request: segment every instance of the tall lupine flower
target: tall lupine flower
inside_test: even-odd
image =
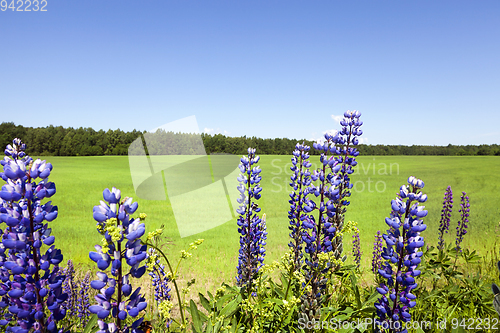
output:
[[[359,151],[354,147],[360,143],[358,138],[363,132],[360,128],[363,123],[360,119],[361,114],[358,110],[344,112],[344,117],[340,122],[342,129],[338,134],[335,142],[338,146],[335,152],[337,156],[335,159],[340,167],[337,173],[338,178],[340,181],[338,188],[339,192],[338,198],[334,201],[335,213],[329,220],[336,228],[338,233],[342,232],[346,207],[351,203],[347,199],[351,194],[350,190],[353,186],[350,181],[350,175],[354,172],[354,168],[357,164],[355,158],[359,155]],[[342,238],[339,234],[334,240],[335,247],[334,252],[335,259],[340,259],[345,260],[342,256]]]
[[[440,250],[444,249],[444,232],[448,233],[453,205],[453,195],[452,191],[451,186],[448,186],[445,192],[441,217],[439,229],[439,236],[438,249]]]
[[[157,253],[156,253],[155,249],[150,248],[148,251],[148,259],[147,268],[152,280],[152,284],[154,288],[154,297],[159,309],[165,307],[164,305],[169,303],[171,299],[170,289],[168,283],[170,280],[166,271],[165,266],[161,263]],[[170,314],[170,309],[167,314],[163,314],[164,319],[166,320],[165,324],[167,328],[171,325]]]
[[[293,164],[291,168],[292,172],[290,185],[293,189],[293,193],[290,193],[290,210],[288,213],[290,227],[289,227],[291,240],[289,244],[288,244],[294,255],[293,256],[294,268],[299,269],[302,262],[302,246],[303,242],[302,237],[303,230],[302,225],[302,221],[307,217],[302,207],[306,202],[306,198],[309,193],[308,187],[311,183],[311,174],[309,170],[311,164],[309,160],[309,153],[310,147],[306,145],[297,143],[291,160]]]
[[[397,198],[391,202],[392,210],[390,217],[385,219],[390,228],[383,236],[387,246],[383,250],[382,256],[386,261],[378,273],[387,280],[386,284],[382,283],[376,290],[383,296],[375,303],[378,319],[377,323],[384,332],[388,327],[390,332],[407,332],[402,323],[411,321],[410,309],[416,305],[416,297],[411,291],[417,287],[415,279],[421,272],[416,269],[421,260],[422,252],[417,250],[424,246],[424,239],[419,235],[426,227],[421,218],[425,217],[427,213],[423,206],[418,206],[427,200],[427,196],[420,191],[424,186],[424,181],[410,176],[408,180],[409,185],[402,185]]]
[[[359,230],[356,226],[355,228],[355,233],[353,236],[353,246],[352,250],[354,259],[355,264],[356,263],[358,269],[360,267],[362,252],[361,253],[360,240]]]
[[[349,175],[353,173],[353,168],[357,163],[354,158],[360,154],[353,146],[358,144],[358,138],[362,133],[360,127],[363,123],[358,118],[362,115],[357,111],[345,111],[343,120],[339,123],[344,127],[335,136],[325,133],[323,142],[317,142],[313,146],[316,150],[321,152],[320,161],[323,167],[313,172],[311,180],[319,183],[310,185],[308,191],[320,199],[318,204],[308,198],[305,201],[303,208],[306,213],[310,213],[314,210],[319,210],[319,215],[317,220],[311,215],[305,216],[302,225],[304,229],[303,239],[306,244],[305,251],[308,255],[305,261],[308,266],[305,270],[306,285],[310,285],[311,291],[302,296],[301,318],[310,320],[320,318],[320,309],[325,297],[324,292],[327,280],[324,273],[338,265],[329,261],[325,256],[332,252],[335,261],[344,260],[346,256],[342,256],[343,248],[341,233],[343,226],[346,209],[350,202],[346,200],[350,195],[351,186]],[[321,267],[320,256],[327,260],[325,267]]]
[[[89,293],[90,283],[90,274],[88,271],[85,276],[81,281],[78,288],[77,309],[80,327],[85,327],[89,321],[90,313],[89,309],[90,305]]]
[[[321,307],[325,297],[325,291],[327,279],[324,274],[333,266],[325,256],[334,250],[334,241],[336,229],[328,219],[336,214],[334,203],[338,199],[339,191],[337,187],[340,183],[336,174],[341,167],[330,153],[336,152],[335,142],[338,138],[326,133],[324,143],[319,142],[314,144],[314,148],[322,152],[320,158],[322,166],[311,175],[311,180],[319,184],[311,184],[307,190],[320,200],[318,204],[309,198],[304,198],[303,210],[306,214],[302,220],[303,234],[303,240],[305,244],[305,261],[304,274],[306,282],[303,287],[308,286],[311,290],[303,293],[300,318],[310,321],[314,319],[319,319]],[[318,211],[317,220],[311,213],[314,209]]]
[[[50,201],[42,203],[43,199],[52,197],[56,191],[54,183],[47,181],[53,166],[39,159],[35,160],[25,154],[26,145],[16,138],[5,150],[6,157],[0,162],[4,171],[0,176],[7,184],[3,186],[0,192],[0,221],[6,224],[6,229],[0,231],[1,238],[0,255],[0,274],[1,278],[0,291],[0,307],[7,309],[4,319],[0,320],[0,326],[8,325],[7,331],[22,332],[57,332],[56,322],[65,318],[65,310],[61,306],[68,296],[62,290],[63,276],[59,274],[59,264],[63,259],[61,252],[53,246],[54,240],[47,222],[53,221],[57,216],[57,207],[51,205]],[[49,249],[42,249],[42,245],[48,245]],[[36,184],[36,178],[42,179]]]
[[[458,221],[456,241],[456,249],[461,252],[462,250],[460,245],[463,240],[463,236],[467,233],[468,224],[468,220],[470,209],[469,198],[466,193],[467,192],[462,192],[461,199],[460,207],[461,207],[459,211],[461,214],[461,219]]]
[[[376,236],[375,234],[375,239],[373,252],[372,263],[372,271],[374,274],[378,274],[378,270],[383,267],[382,266],[383,238],[381,233],[378,229]]]
[[[147,245],[141,245],[141,237],[145,232],[145,226],[141,218],[130,218],[129,214],[134,214],[138,207],[137,202],[132,203],[132,198],[127,197],[120,201],[121,197],[121,191],[113,187],[112,191],[105,189],[103,193],[104,201],[93,209],[93,216],[97,223],[97,229],[104,237],[102,246],[95,245],[96,252],[90,252],[88,257],[97,263],[98,270],[97,275],[98,279],[91,282],[91,288],[101,291],[95,298],[98,304],[89,307],[90,312],[98,315],[99,333],[129,332],[134,333],[139,333],[143,332],[138,328],[144,318],[138,314],[146,308],[147,304],[144,297],[140,293],[140,287],[132,291],[131,278],[140,279],[146,270],[146,266],[141,264],[147,257]],[[129,316],[134,318],[132,324],[128,325],[124,322]],[[105,272],[110,268],[110,274]]]
[[[241,287],[248,285],[248,293],[252,292],[252,284],[253,278],[263,264],[267,234],[265,219],[265,213],[262,219],[256,214],[261,210],[254,201],[260,199],[262,189],[259,184],[261,178],[260,174],[261,170],[259,166],[255,166],[261,158],[255,154],[255,149],[248,148],[248,156],[243,156],[239,165],[241,173],[237,178],[240,183],[238,187],[241,196],[237,200],[240,205],[237,211],[239,215],[237,223],[239,227],[238,231],[240,234],[240,246],[238,264],[237,269],[238,273],[237,280],[237,285]]]
[[[63,306],[66,310],[67,315],[73,318],[77,315],[77,298],[78,300],[77,288],[75,278],[75,274],[76,272],[71,258],[67,263],[67,267],[61,271],[65,278],[63,284],[63,292],[69,296],[63,304]]]

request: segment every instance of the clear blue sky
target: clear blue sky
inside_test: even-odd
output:
[[[27,126],[92,127],[96,129],[149,130],[184,117],[195,115],[201,131],[226,133],[231,136],[283,137],[312,139],[320,136],[324,131],[339,128],[333,118],[348,110],[361,110],[365,141],[372,144],[421,144],[430,145],[500,143],[500,1],[322,1],[230,0],[226,1],[156,0],[139,1],[119,0],[94,1],[48,0],[47,12],[24,12],[0,11],[0,121],[10,121]]]

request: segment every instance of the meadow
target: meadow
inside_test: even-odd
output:
[[[429,228],[422,233],[427,245],[436,245],[444,191],[450,184],[454,194],[454,207],[450,232],[446,237],[447,242],[454,242],[461,192],[466,191],[471,203],[470,224],[463,246],[484,254],[493,248],[499,237],[500,206],[499,185],[500,158],[495,156],[358,156],[356,171],[352,176],[353,189],[345,220],[356,221],[360,230],[363,277],[370,281],[372,275],[370,271],[374,237],[378,229],[384,231],[388,228],[384,221],[391,211],[390,200],[394,199],[400,186],[406,183],[408,176],[414,176],[425,181],[424,191],[429,198],[425,205],[430,214],[424,219]],[[147,200],[137,196],[133,186],[128,157],[123,156],[75,157],[41,157],[54,165],[50,180],[56,184],[58,193],[50,199],[59,209],[59,216],[51,225],[56,241],[56,246],[61,249],[66,259],[70,258],[84,267],[93,267],[87,253],[100,241],[101,236],[95,230],[96,224],[92,216],[92,208],[102,200],[102,192],[105,188],[118,187],[122,192],[122,197],[130,196],[140,204],[137,213],[147,213],[146,226],[148,232],[164,225],[169,242],[164,249],[172,258],[178,258],[180,250],[185,249],[196,239],[203,238],[204,242],[183,265],[180,278],[185,281],[196,277],[197,283],[192,287],[198,291],[215,290],[223,281],[234,282],[239,246],[236,218],[205,232],[181,238],[169,199],[163,200]],[[263,155],[259,163],[262,170],[262,198],[257,202],[267,217],[268,235],[265,264],[279,258],[287,251],[288,237],[288,224],[290,164],[290,156],[280,155]],[[352,240],[351,235],[346,235],[343,252],[350,257]],[[204,213],[204,208],[193,202],[191,209]],[[318,156],[311,156],[311,163],[318,163]]]

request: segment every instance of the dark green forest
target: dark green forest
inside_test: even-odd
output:
[[[198,135],[192,134],[184,134],[160,131],[153,134],[134,130],[130,132],[125,132],[119,129],[106,131],[102,130],[97,131],[91,128],[65,128],[61,126],[52,126],[35,128],[16,125],[11,122],[3,122],[0,126],[0,146],[4,147],[15,138],[21,138],[27,145],[27,154],[34,156],[89,156],[112,155],[128,155],[130,146],[139,136],[144,144],[147,140],[148,154],[177,154],[181,153],[194,154],[200,153],[201,142]],[[256,148],[259,154],[290,155],[294,149],[296,142],[302,141],[311,146],[313,142],[309,140],[294,140],[286,138],[265,139],[253,137],[228,137],[221,134],[212,135],[206,134],[201,134],[201,138],[207,154],[214,153],[226,153],[240,155],[246,154],[246,148],[251,147]],[[499,144],[487,145],[472,145],[460,146],[451,144],[446,146],[434,146],[414,145],[410,146],[396,145],[359,145],[358,148],[361,154],[366,155],[491,155],[500,156],[500,148]],[[131,153],[141,153],[136,149],[131,149]],[[311,154],[318,154],[312,149]]]

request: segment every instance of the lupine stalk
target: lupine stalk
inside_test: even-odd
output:
[[[379,269],[379,274],[388,281],[376,289],[382,296],[375,304],[377,311],[379,329],[384,332],[407,332],[402,323],[411,321],[410,309],[416,305],[416,297],[411,291],[417,287],[415,279],[421,272],[416,269],[421,260],[422,252],[417,250],[424,245],[424,239],[419,234],[425,230],[426,226],[421,219],[427,215],[427,211],[423,210],[424,206],[418,206],[427,200],[427,196],[420,191],[424,186],[424,181],[410,176],[408,180],[409,185],[402,185],[396,199],[391,202],[392,210],[390,218],[384,219],[390,228],[383,236],[387,246],[383,250],[382,256],[386,261],[381,269]],[[393,270],[392,264],[396,265]]]
[[[359,151],[354,146],[358,145],[359,141],[358,137],[364,132],[360,129],[363,123],[360,119],[361,113],[358,111],[345,111],[343,120],[339,121],[342,128],[337,137],[336,144],[340,146],[336,150],[336,160],[340,168],[338,172],[338,178],[340,181],[338,188],[339,192],[338,198],[334,201],[335,213],[329,220],[334,225],[337,230],[338,235],[334,238],[335,249],[334,247],[334,258],[337,260],[346,260],[342,255],[343,247],[341,234],[344,224],[344,219],[346,208],[351,202],[346,200],[351,194],[350,190],[353,186],[350,181],[350,175],[354,172],[354,168],[357,164],[355,158],[359,155]]]
[[[259,166],[255,166],[261,158],[255,154],[255,149],[248,148],[248,156],[243,156],[239,165],[241,173],[238,178],[240,184],[238,188],[241,197],[237,200],[240,205],[237,211],[239,215],[237,223],[239,227],[238,231],[240,234],[240,246],[238,264],[237,269],[238,273],[237,280],[237,285],[241,287],[246,286],[249,296],[252,291],[252,284],[253,278],[263,264],[267,234],[265,219],[265,213],[262,219],[257,214],[261,210],[254,200],[260,199],[262,189],[259,184],[261,178],[260,174],[261,170]]]
[[[63,304],[63,306],[66,310],[67,315],[73,318],[77,315],[77,301],[78,297],[76,284],[75,279],[75,274],[76,272],[72,260],[68,260],[66,268],[62,270],[62,273],[65,277],[63,284],[63,291],[69,296]]]
[[[35,160],[25,154],[26,145],[16,138],[5,150],[6,157],[0,162],[4,171],[0,176],[7,184],[3,186],[0,192],[0,221],[6,224],[6,229],[0,230],[2,245],[0,249],[0,274],[2,278],[0,307],[7,309],[4,319],[0,320],[0,325],[4,326],[8,325],[7,331],[28,332],[33,329],[38,333],[57,332],[56,322],[63,319],[66,313],[61,306],[67,296],[62,290],[63,276],[59,274],[59,264],[63,259],[61,252],[52,245],[55,239],[47,223],[54,220],[58,215],[57,206],[52,206],[50,201],[42,204],[43,199],[52,197],[56,191],[55,184],[47,180],[53,165],[39,159]],[[43,244],[50,247],[42,252]],[[36,178],[42,179],[36,184]]]
[[[372,271],[374,274],[378,274],[378,270],[382,267],[382,262],[383,242],[383,238],[381,233],[378,229],[376,236],[375,234],[375,239],[373,252],[372,263]]]
[[[325,291],[327,279],[325,273],[338,266],[340,260],[346,260],[342,256],[343,248],[341,232],[343,227],[345,208],[350,203],[346,200],[350,195],[351,186],[349,175],[353,173],[353,168],[357,163],[354,158],[360,154],[356,149],[350,146],[359,144],[357,137],[363,133],[359,128],[363,123],[359,119],[361,114],[357,111],[348,111],[344,113],[344,118],[341,122],[342,130],[333,136],[328,133],[324,134],[325,142],[316,142],[313,146],[316,150],[321,152],[320,160],[322,167],[311,174],[311,180],[318,183],[309,185],[308,193],[313,193],[319,200],[318,204],[309,198],[305,199],[303,208],[306,213],[302,222],[306,256],[304,275],[310,291],[303,293],[300,318],[307,320],[319,319],[321,315],[320,310],[326,296]],[[310,213],[314,210],[318,210],[318,217],[316,220]],[[334,257],[329,256],[330,252]]]
[[[89,321],[90,313],[89,309],[90,305],[89,293],[90,283],[90,274],[88,271],[85,276],[81,281],[79,285],[78,291],[77,306],[77,310],[80,326],[81,327],[85,327]]]
[[[102,246],[95,245],[96,252],[90,252],[89,256],[97,265],[100,271],[96,272],[98,279],[91,282],[91,288],[101,291],[95,298],[98,304],[90,306],[89,311],[98,315],[99,333],[129,332],[136,333],[143,332],[138,328],[144,318],[139,316],[140,312],[146,309],[147,304],[144,297],[140,293],[140,287],[132,291],[131,278],[140,279],[146,270],[146,266],[141,264],[147,257],[147,246],[141,244],[141,237],[145,232],[145,226],[142,218],[130,218],[129,214],[134,214],[138,207],[137,202],[132,203],[132,198],[127,197],[120,201],[122,192],[114,187],[113,190],[105,189],[103,193],[104,201],[98,206],[94,207],[93,216],[97,223],[97,229],[104,237]],[[124,322],[129,316],[135,318],[132,324],[128,325]],[[105,271],[110,267],[111,278]],[[125,264],[130,267],[126,268]]]
[[[332,265],[326,256],[333,251],[333,246],[332,242],[335,237],[335,228],[328,218],[334,216],[335,208],[333,204],[334,200],[338,197],[339,190],[337,188],[340,182],[335,174],[340,169],[333,155],[327,155],[336,151],[334,144],[337,138],[326,133],[324,143],[315,143],[314,148],[322,152],[320,158],[322,167],[314,172],[311,176],[311,181],[319,181],[316,185],[311,184],[308,191],[314,194],[316,198],[319,198],[319,205],[309,198],[305,198],[303,209],[307,214],[302,222],[303,230],[303,240],[305,243],[305,261],[306,265],[304,269],[305,282],[304,287],[309,285],[310,291],[304,292],[301,298],[302,302],[301,309],[300,318],[309,321],[320,318],[321,306],[324,300],[327,279],[325,273]],[[318,217],[316,220],[311,213],[314,209],[318,211]]]
[[[165,266],[161,263],[158,255],[154,249],[150,248],[149,250],[147,268],[152,280],[152,284],[154,288],[154,297],[159,309],[162,316],[165,321],[166,328],[170,327],[171,321],[170,317],[171,303],[171,296],[170,292],[171,290],[168,285],[170,279],[168,278]],[[169,310],[164,311],[165,307]]]
[[[356,226],[355,228],[355,233],[353,236],[353,246],[352,250],[354,259],[355,264],[356,263],[358,269],[360,267],[362,252],[361,253],[360,240],[359,230]]]
[[[297,143],[296,148],[293,153],[291,170],[293,171],[290,184],[294,191],[290,194],[290,210],[288,213],[290,227],[289,227],[291,240],[289,244],[288,244],[293,253],[293,257],[294,269],[300,269],[302,262],[302,255],[303,234],[302,221],[306,218],[306,214],[304,213],[303,206],[306,202],[306,198],[309,193],[309,189],[308,187],[311,183],[311,174],[309,170],[311,164],[309,160],[309,153],[310,147],[306,145]]]
[[[441,213],[441,217],[439,229],[439,234],[438,239],[439,237],[438,247],[439,251],[444,249],[444,233],[448,233],[453,205],[453,195],[452,191],[451,186],[448,186],[445,192],[442,211]]]
[[[463,237],[467,232],[468,224],[468,220],[470,209],[469,198],[466,193],[467,192],[462,192],[461,199],[460,207],[461,207],[459,211],[461,214],[461,219],[458,221],[456,241],[456,247],[457,251],[461,252],[462,251],[461,246],[462,240],[463,242]]]

